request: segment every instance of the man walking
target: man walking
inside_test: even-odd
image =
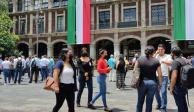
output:
[[[113,82],[116,81],[115,68],[116,64],[116,60],[115,60],[113,55],[111,53],[109,60],[108,61],[108,65],[111,69],[109,75],[109,79],[110,83],[112,80]]]
[[[159,44],[158,47],[158,49],[155,55],[155,56],[159,61],[161,65],[162,75],[163,76],[161,91],[161,97],[160,95],[160,91],[158,90],[156,91],[155,96],[157,100],[158,106],[155,108],[160,109],[162,110],[160,111],[166,112],[167,102],[167,93],[168,79],[169,71],[169,67],[171,64],[172,60],[170,55],[165,54],[165,46],[163,44]]]

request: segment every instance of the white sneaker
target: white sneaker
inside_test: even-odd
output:
[[[121,89],[118,88],[115,90],[119,91]]]

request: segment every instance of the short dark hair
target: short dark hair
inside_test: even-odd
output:
[[[182,54],[182,52],[180,48],[178,47],[174,47],[171,49],[171,53],[177,56],[181,56]]]
[[[154,47],[149,45],[149,46],[146,47],[145,52],[146,57],[149,58],[149,55],[152,55],[155,51]]]
[[[65,49],[62,49],[59,55],[59,59],[65,60],[65,55],[68,53],[69,49],[67,48],[63,48]]]
[[[166,46],[163,44],[159,44],[158,47],[163,47],[161,48],[166,49]]]
[[[103,51],[107,51],[104,49],[99,49],[99,55],[101,55],[105,52]]]

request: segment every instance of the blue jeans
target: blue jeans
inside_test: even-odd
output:
[[[4,79],[5,83],[7,83],[7,80],[10,84],[10,78],[11,80],[10,74],[10,70],[8,69],[3,69]]]
[[[101,75],[97,76],[97,81],[99,85],[100,92],[95,96],[91,102],[93,105],[97,99],[101,96],[102,96],[102,99],[104,107],[105,109],[107,107],[106,98],[106,78],[107,78],[106,74],[99,74]]]
[[[23,69],[21,68],[16,68],[16,71],[14,83],[16,83],[18,80],[19,85],[21,82],[21,78],[23,74]],[[18,78],[18,76],[19,76],[19,77]]]
[[[86,84],[87,84],[88,92],[88,103],[89,105],[92,100],[93,90],[93,85],[92,76],[89,80],[85,80],[85,77],[81,76],[80,75],[78,79],[79,81],[79,88],[77,96],[77,104],[80,104],[81,95],[82,95],[85,85]]]
[[[163,109],[166,109],[167,105],[167,92],[168,80],[168,76],[163,76],[162,80],[161,95],[163,96],[160,96],[160,90],[157,90],[155,94],[156,99],[159,107]]]
[[[175,85],[173,93],[174,93],[174,96],[175,102],[178,108],[178,112],[188,112],[188,108],[186,100],[186,96],[185,98],[187,91],[187,90],[182,88],[179,86]]]
[[[43,67],[41,68],[42,80],[43,80],[47,78],[48,77],[49,71],[47,67]]]
[[[144,112],[152,112],[152,106],[154,95],[157,89],[157,82],[153,80],[143,80],[142,83],[138,89],[138,100],[136,108],[136,112],[142,112],[142,110],[145,98],[146,96],[146,111]]]

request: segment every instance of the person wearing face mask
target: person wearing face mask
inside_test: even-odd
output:
[[[93,107],[93,105],[97,99],[101,96],[102,96],[103,105],[104,109],[104,111],[108,111],[108,112],[112,111],[108,108],[106,101],[106,89],[107,91],[106,85],[106,81],[107,75],[110,71],[111,69],[112,68],[108,67],[107,62],[105,59],[105,58],[107,55],[107,51],[104,49],[100,49],[99,53],[100,55],[100,59],[98,61],[97,70],[99,74],[97,77],[97,81],[99,85],[100,92],[94,97],[90,103],[90,105],[92,105]]]
[[[74,63],[73,65],[72,56],[73,58],[72,51],[69,49],[66,48],[62,50],[59,56],[59,59],[56,64],[54,70],[53,77],[54,75],[54,79],[55,91],[54,89],[56,96],[56,105],[54,107],[52,112],[58,112],[61,107],[62,106],[65,99],[67,100],[67,104],[69,109],[68,108],[68,112],[75,112],[74,106],[75,94],[76,89],[77,91],[76,76],[76,71]]]
[[[79,88],[77,96],[77,105],[78,107],[82,106],[80,104],[81,96],[85,86],[85,84],[87,84],[88,92],[88,108],[95,109],[92,105],[90,105],[91,100],[92,102],[93,86],[93,82],[92,78],[93,74],[92,72],[93,68],[93,64],[92,60],[88,55],[87,51],[82,51],[81,56],[79,59],[77,63],[78,63],[79,75],[78,79],[79,83]]]

